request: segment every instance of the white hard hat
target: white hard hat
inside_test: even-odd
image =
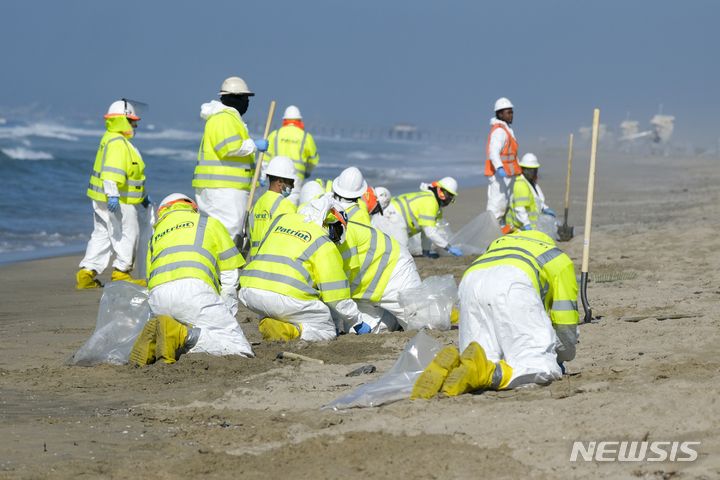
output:
[[[317,181],[313,181],[303,183],[299,196],[299,205],[303,205],[313,198],[314,198],[325,193],[322,187]]]
[[[391,193],[387,188],[383,187],[375,187],[375,193],[380,204],[384,211],[388,207],[391,201]]]
[[[536,156],[532,153],[528,153],[524,155],[519,163],[519,166],[527,168],[539,168],[539,162]]]
[[[333,192],[341,197],[349,199],[359,198],[368,188],[367,183],[363,178],[362,174],[358,168],[354,167],[349,167],[342,172],[333,182],[332,187]]]
[[[134,108],[132,104],[124,100],[120,100],[112,103],[108,110],[108,112],[104,118],[123,115],[130,119],[135,120],[140,120],[140,117],[137,116]]]
[[[163,199],[157,211],[158,216],[160,216],[162,211],[176,203],[180,202],[184,202],[191,205],[197,213],[198,208],[196,203],[189,197],[181,193],[173,193]]]
[[[265,173],[268,175],[285,179],[294,179],[295,175],[295,169],[293,160],[286,156],[276,156],[271,159]]]
[[[514,107],[512,103],[506,98],[502,97],[495,102],[495,106],[494,111],[498,112],[497,111],[509,108],[513,108]]]
[[[238,77],[229,77],[223,82],[219,96],[230,94],[241,95],[254,96],[254,93],[250,92],[246,83],[244,80]]]
[[[302,119],[302,116],[299,109],[296,106],[292,105],[288,107],[287,107],[282,118],[285,119]]]
[[[438,186],[439,186],[455,196],[457,196],[458,186],[457,182],[454,178],[450,177],[445,177],[437,182]]]

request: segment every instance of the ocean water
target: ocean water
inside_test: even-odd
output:
[[[0,177],[3,183],[0,204],[0,265],[19,261],[84,251],[93,227],[91,202],[86,193],[95,157],[104,129],[46,123],[24,124],[0,124]],[[393,195],[417,190],[420,182],[430,182],[448,175],[456,178],[461,188],[483,184],[484,145],[412,141],[368,140],[315,136],[320,161],[311,178],[334,179],[345,167],[354,166],[360,168],[370,185],[387,187]],[[169,194],[177,192],[195,195],[191,183],[202,132],[171,129],[149,131],[141,126],[132,142],[140,151],[146,164],[146,190],[156,203]],[[260,138],[262,133],[250,131],[252,138]]]

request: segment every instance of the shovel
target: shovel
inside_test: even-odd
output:
[[[559,240],[565,242],[571,240],[574,235],[574,227],[568,225],[568,220],[569,195],[571,172],[573,138],[573,134],[570,134],[570,139],[569,156],[568,167],[567,182],[565,204],[564,222],[562,226],[558,227],[558,232]]]
[[[597,147],[599,129],[600,113],[599,109],[595,109],[593,119],[590,172],[589,175],[586,212],[585,227],[583,249],[583,257],[581,273],[581,278],[580,295],[585,315],[583,323],[591,323],[592,317],[592,311],[587,298],[587,288],[589,264],[589,253],[594,193],[595,174]]]

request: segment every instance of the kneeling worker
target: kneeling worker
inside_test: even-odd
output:
[[[452,203],[457,195],[457,182],[451,177],[446,177],[429,185],[421,183],[421,192],[404,194],[393,198],[387,210],[387,218],[384,223],[388,231],[383,232],[399,241],[401,245],[407,248],[410,236],[422,233],[422,242],[423,256],[437,258],[437,254],[430,253],[431,244],[448,251],[455,256],[462,256],[462,251],[450,245],[447,238],[437,227],[437,220],[442,217],[442,208]]]
[[[136,341],[130,356],[130,362],[142,365],[162,360],[166,363],[174,363],[182,352],[199,352],[217,356],[234,354],[244,356],[253,356],[252,350],[236,320],[220,295],[221,270],[223,282],[234,277],[234,283],[223,287],[237,288],[238,270],[245,262],[224,226],[216,219],[199,215],[197,204],[183,194],[172,194],[164,199],[158,210],[158,218],[148,251],[149,303],[152,313],[157,316],[149,321]]]
[[[522,174],[518,176],[514,182],[510,208],[506,217],[506,224],[511,226],[513,231],[522,230],[535,230],[540,213],[544,213],[555,216],[554,212],[546,206],[544,202],[545,198],[543,193],[538,183],[537,184],[539,164],[537,157],[531,153],[523,155],[520,165]]]
[[[287,213],[296,213],[296,206],[287,198],[292,194],[294,187],[295,165],[289,157],[277,156],[270,161],[265,173],[269,181],[268,191],[263,194],[257,201],[249,218],[249,225],[251,240],[251,259],[257,252],[258,247],[273,219],[277,216]]]
[[[578,336],[577,285],[573,264],[569,257],[557,248],[550,237],[536,230],[506,235],[492,243],[487,252],[477,259],[466,272],[459,286],[459,340],[462,356],[453,346],[441,350],[430,365],[416,381],[411,398],[430,398],[440,390],[450,396],[481,389],[507,389],[530,383],[545,384],[562,378],[563,362],[574,360]]]
[[[350,325],[357,334],[369,333],[371,329],[363,320],[364,316],[350,298],[349,282],[343,270],[342,258],[335,244],[341,244],[345,239],[347,220],[345,212],[328,197],[324,196],[310,201],[299,213],[276,216],[259,246],[257,253],[244,270],[240,278],[240,300],[248,308],[262,317],[259,327],[265,340],[288,340],[299,337],[310,341],[335,339],[337,335],[336,326],[331,316],[330,307],[336,312],[345,325]]]

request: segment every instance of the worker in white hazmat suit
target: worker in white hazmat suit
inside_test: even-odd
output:
[[[337,313],[342,322],[358,334],[369,333],[372,328],[363,320],[367,317],[360,312],[351,298],[348,279],[343,270],[342,259],[335,245],[344,242],[347,225],[347,216],[340,206],[335,204],[329,195],[309,201],[297,214],[289,213],[275,217],[251,262],[246,266],[240,278],[240,299],[245,306],[261,316],[259,328],[265,340],[288,340],[299,337],[308,341],[336,339],[338,331],[331,315],[331,309]]]
[[[442,208],[454,202],[457,192],[457,182],[451,177],[446,177],[429,185],[424,183],[420,185],[421,192],[409,193],[393,198],[385,213],[387,218],[383,223],[384,228],[383,232],[396,239],[402,245],[407,248],[410,236],[421,233],[423,256],[434,258],[438,258],[438,253],[429,251],[434,244],[437,248],[444,249],[456,256],[462,256],[462,250],[450,245],[445,233],[437,228],[437,222],[442,216]]]
[[[90,179],[87,194],[92,200],[94,213],[94,229],[87,247],[86,254],[79,266],[76,289],[96,288],[102,286],[95,276],[103,272],[114,254],[112,281],[122,280],[146,286],[145,279],[133,280],[129,275],[137,249],[139,233],[138,213],[140,209],[150,208],[151,201],[145,192],[144,162],[139,152],[129,140],[133,136],[140,118],[135,106],[147,106],[134,101],[122,100],[112,103],[105,117],[107,131],[103,136],[96,157],[93,174]]]
[[[452,347],[444,348],[417,380],[411,398],[430,398],[440,389],[447,395],[454,395],[479,389],[507,389],[530,383],[544,384],[561,379],[564,362],[574,360],[578,336],[577,285],[572,260],[556,247],[551,238],[541,232],[529,231],[505,235],[491,244],[486,253],[477,259],[466,272],[459,288],[459,339],[461,355]]]
[[[492,211],[499,223],[504,227],[505,217],[510,205],[510,199],[514,180],[520,172],[517,156],[518,145],[513,131],[510,127],[514,117],[513,105],[508,99],[503,97],[497,100],[495,104],[495,117],[491,119],[490,124],[492,128],[488,138],[485,172],[488,182],[488,200],[486,210]],[[508,234],[509,227],[502,231]]]
[[[384,187],[374,187],[376,199],[379,204],[382,211],[382,215],[371,215],[371,226],[385,232],[386,229],[391,228],[392,222],[386,222],[387,216],[387,210],[390,205],[391,199],[392,199],[390,191]]]
[[[158,210],[159,219],[156,223],[148,254],[149,276],[149,303],[153,316],[136,341],[130,356],[130,362],[142,365],[159,361],[173,364],[182,353],[205,353],[218,356],[229,355],[253,356],[252,350],[235,318],[220,295],[221,287],[236,289],[238,281],[238,269],[246,263],[222,223],[213,218],[200,215],[196,204],[184,194],[172,194],[163,200]]]
[[[555,213],[545,203],[545,198],[538,182],[539,163],[537,158],[532,152],[523,156],[519,164],[523,173],[517,177],[514,183],[510,206],[505,223],[511,227],[511,231],[526,230],[535,230],[540,214],[544,213],[555,217]]]
[[[248,88],[246,83],[240,77],[230,77],[223,82],[220,94],[221,98],[220,102],[214,100],[201,106],[201,116],[206,122],[192,184],[195,189],[200,214],[219,219],[227,229],[232,239],[236,240],[242,229],[242,220],[246,209],[255,169],[255,151],[267,151],[268,141],[264,139],[251,140],[242,117],[249,107],[249,97],[254,95]]]

